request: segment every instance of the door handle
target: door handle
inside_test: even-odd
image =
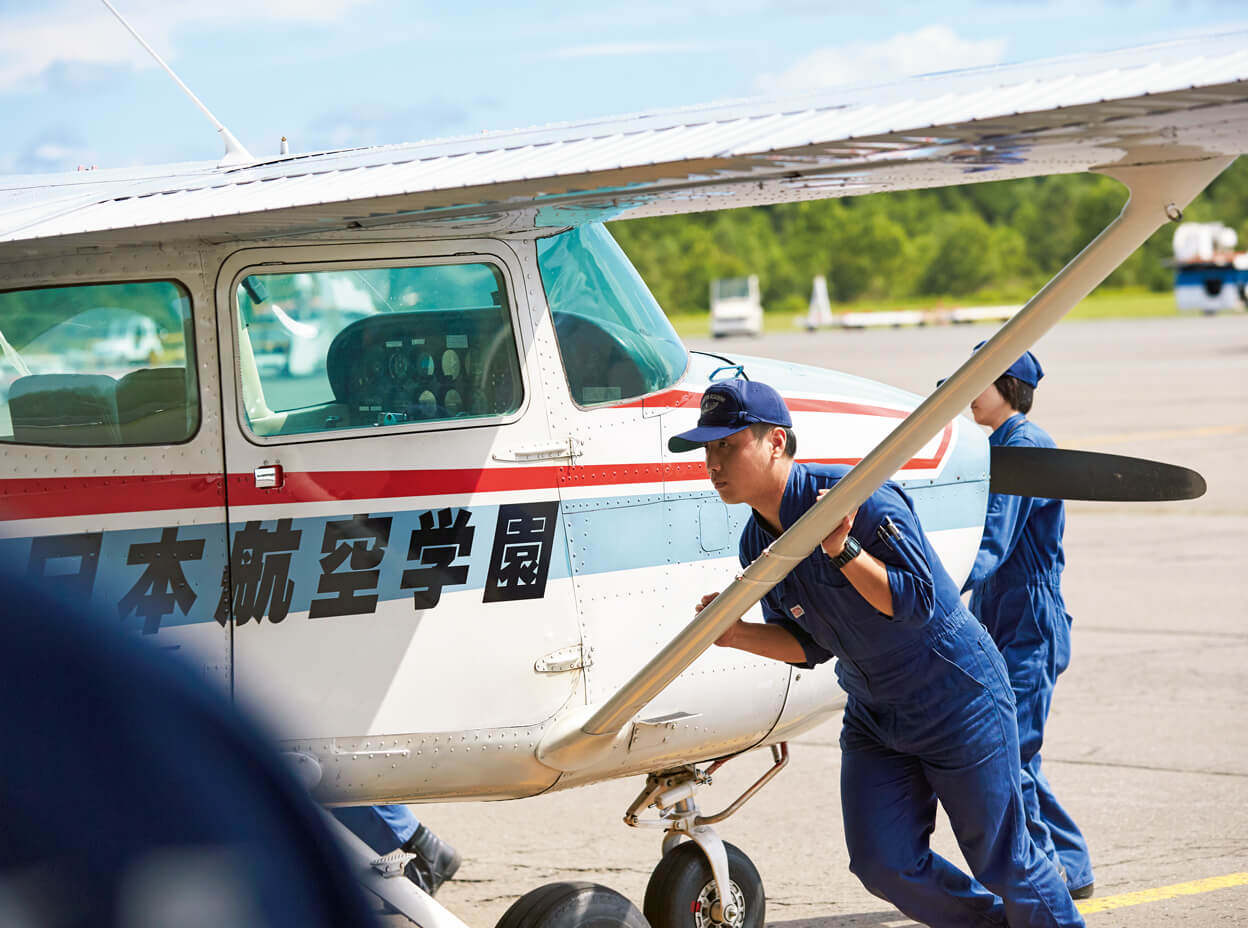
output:
[[[264,465],[255,468],[254,474],[255,486],[259,489],[281,488],[284,484],[284,473],[281,465]]]

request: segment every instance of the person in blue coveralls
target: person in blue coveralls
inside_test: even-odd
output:
[[[1002,657],[983,626],[972,617],[923,532],[909,497],[891,481],[878,489],[762,599],[763,623],[738,620],[715,643],[808,668],[836,656],[836,674],[848,697],[841,730],[841,799],[850,868],[870,892],[887,900],[912,919],[931,926],[1066,926],[1084,924],[1058,871],[1030,837],[1023,808],[1013,696]],[[672,452],[704,448],[708,476],[724,503],[746,503],[754,510],[740,537],[740,563],[747,565],[849,471],[846,466],[799,463],[789,410],[775,389],[758,381],[732,380],[712,384],[703,394],[697,427],[668,440]],[[973,878],[929,848],[938,801],[944,806]],[[717,595],[708,593],[695,608],[700,611]]]
[[[378,854],[383,856],[399,848],[415,855],[404,868],[405,876],[430,895],[434,895],[444,882],[451,879],[460,866],[461,856],[456,850],[421,823],[407,805],[388,804],[384,805],[336,808],[331,811],[337,819]]]
[[[1063,551],[1064,503],[1058,500],[991,493],[980,549],[963,591],[971,590],[970,609],[991,635],[1004,656],[1016,701],[1023,791],[1029,829],[1037,845],[1062,869],[1073,897],[1086,898],[1093,894],[1094,878],[1087,844],[1079,828],[1057,800],[1041,768],[1040,752],[1056,680],[1069,664],[1071,653],[1071,618],[1066,611],[1059,583],[1065,560]],[[970,404],[974,421],[991,429],[990,446],[1056,447],[1049,435],[1026,417],[1043,370],[1034,355],[1028,351]]]

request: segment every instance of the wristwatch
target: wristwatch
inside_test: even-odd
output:
[[[842,551],[837,555],[830,558],[833,566],[840,570],[860,554],[862,549],[860,543],[851,534],[845,539]]]

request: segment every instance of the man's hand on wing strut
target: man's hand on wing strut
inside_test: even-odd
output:
[[[853,522],[858,510],[856,509],[843,518],[833,531],[822,541],[821,545],[825,553],[830,557],[835,557],[840,554],[844,546],[845,540],[851,532]],[[822,499],[825,494],[829,492],[828,488],[818,490],[818,498]]]
[[[718,646],[727,647],[733,646],[734,637],[739,625],[743,624],[740,618],[734,624],[724,631],[714,643]],[[695,615],[700,613],[719,595],[718,591],[704,595],[695,607]]]

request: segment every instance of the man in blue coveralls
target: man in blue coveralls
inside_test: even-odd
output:
[[[1004,662],[982,625],[971,616],[921,529],[909,497],[895,484],[885,483],[762,600],[765,623],[737,621],[716,643],[806,667],[837,657],[836,673],[848,695],[841,736],[841,796],[850,867],[867,888],[917,921],[934,926],[1047,926],[1084,924],[1058,872],[1029,837],[1022,803],[1014,706]],[[849,471],[844,465],[806,465],[795,461],[796,442],[787,406],[773,387],[757,382],[734,380],[712,384],[703,395],[698,426],[668,441],[673,452],[704,448],[708,475],[724,503],[748,503],[754,512],[741,535],[740,560],[747,565]],[[974,879],[929,849],[938,801],[943,804]],[[717,594],[709,594],[698,605],[700,612]]]
[[[970,608],[996,642],[1006,662],[1017,706],[1023,796],[1031,838],[1063,872],[1074,899],[1093,895],[1094,879],[1087,843],[1076,824],[1056,798],[1041,768],[1040,748],[1057,676],[1068,667],[1071,653],[1071,617],[1067,614],[1059,583],[1063,567],[1064,503],[1060,500],[991,493],[980,549],[964,590],[972,590]],[[970,404],[974,421],[992,429],[990,446],[1056,447],[1048,434],[1026,418],[1043,371],[1035,356],[1028,351]]]

